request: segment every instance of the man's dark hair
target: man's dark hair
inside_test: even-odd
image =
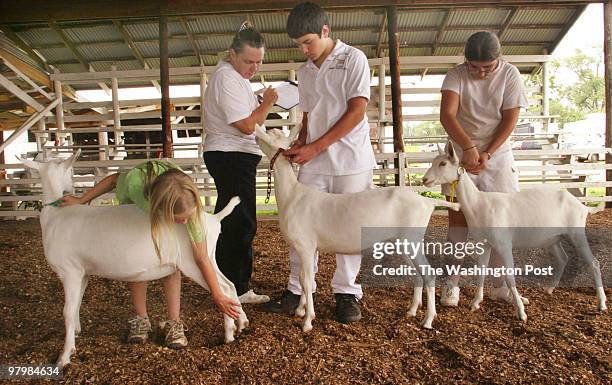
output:
[[[483,31],[474,34],[469,37],[465,47],[465,59],[472,61],[482,61],[484,62],[496,60],[501,56],[501,46],[497,35],[491,32]]]
[[[299,4],[292,9],[287,20],[286,30],[291,39],[296,39],[308,34],[317,34],[320,38],[322,29],[324,25],[329,25],[329,20],[324,10],[316,4],[309,2],[305,2]]]

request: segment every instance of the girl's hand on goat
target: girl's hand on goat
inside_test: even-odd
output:
[[[470,169],[465,168],[467,172],[477,175],[485,169],[487,168],[487,163],[489,159],[489,156],[487,152],[483,151],[484,152],[480,152],[479,164],[477,166]]]
[[[74,195],[66,195],[61,198],[61,201],[59,205],[61,207],[63,207],[71,205],[83,204],[81,198],[73,196]]]
[[[213,296],[213,300],[217,306],[223,313],[236,320],[240,317],[239,309],[241,308],[241,304],[235,301],[221,293]]]
[[[471,147],[463,152],[461,163],[468,172],[473,169],[479,166],[480,160],[480,155],[476,147]]]

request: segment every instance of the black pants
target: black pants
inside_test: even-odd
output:
[[[238,295],[241,295],[249,290],[249,283],[252,272],[253,256],[252,242],[257,228],[256,215],[256,168],[262,156],[240,152],[204,151],[204,161],[209,172],[214,180],[218,194],[214,213],[221,211],[233,196],[240,196],[241,203],[234,208],[233,212],[222,221],[221,230],[216,249],[216,260],[220,270],[235,285]]]

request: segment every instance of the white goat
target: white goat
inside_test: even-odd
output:
[[[70,362],[70,357],[75,348],[75,332],[80,333],[79,309],[89,276],[94,275],[110,279],[133,282],[154,280],[170,275],[178,269],[203,287],[208,287],[193,258],[189,237],[185,229],[176,228],[177,242],[161,242],[163,262],[157,257],[152,240],[148,215],[134,205],[108,206],[97,206],[77,205],[60,208],[55,207],[51,204],[62,197],[64,192],[72,192],[72,166],[81,151],[77,152],[67,160],[54,159],[44,163],[21,159],[24,164],[39,171],[42,183],[44,207],[40,216],[45,257],[62,282],[65,295],[64,315],[66,331],[64,348],[58,360],[58,365],[62,367]],[[216,272],[222,291],[238,303],[235,287],[218,269],[215,259],[215,249],[221,226],[220,222],[241,201],[235,196],[222,211],[214,215],[203,213],[202,218],[210,258]],[[236,327],[233,319],[224,314],[225,343],[233,341]],[[241,309],[238,324],[238,332],[248,325],[248,319]]]
[[[513,268],[514,263],[512,252],[513,247],[522,248],[546,248],[564,267],[568,257],[561,245],[562,237],[566,237],[576,249],[577,253],[592,267],[598,301],[598,309],[602,311],[607,309],[605,292],[603,288],[599,263],[594,257],[589,247],[585,231],[587,214],[599,210],[587,208],[566,190],[534,189],[512,193],[480,192],[471,179],[465,172],[450,141],[445,152],[439,147],[439,155],[433,160],[432,165],[423,178],[424,185],[429,187],[438,184],[458,182],[456,189],[457,198],[467,222],[470,235],[477,240],[486,240],[485,252],[479,256],[479,266],[487,267],[491,250],[495,250],[501,257],[506,268]],[[521,298],[516,288],[514,275],[507,274],[504,279],[511,292],[518,317],[522,321],[527,318]],[[484,275],[480,275],[478,291],[471,304],[471,310],[478,310],[483,299]],[[546,290],[550,294],[557,285],[563,270],[554,271],[553,286]],[[539,228],[537,232],[532,229]]]
[[[437,205],[459,210],[459,204],[423,197],[406,187],[392,187],[372,189],[352,194],[332,194],[319,191],[298,182],[291,165],[283,155],[277,157],[274,169],[275,195],[279,211],[279,219],[281,231],[288,243],[296,249],[301,261],[300,281],[304,292],[295,315],[304,316],[303,331],[312,330],[312,321],[315,317],[311,287],[314,259],[317,250],[347,254],[361,254],[361,227],[415,228],[411,234],[418,242],[422,240],[431,215]],[[423,284],[424,280],[427,296],[427,311],[422,326],[429,329],[436,315],[435,304],[435,275],[417,276],[409,315],[414,317],[421,303]],[[301,126],[297,124],[288,137],[278,130],[267,131],[258,125],[255,132],[259,146],[270,159],[281,149],[286,149],[297,135]],[[420,266],[429,265],[423,253],[419,253],[412,262]]]

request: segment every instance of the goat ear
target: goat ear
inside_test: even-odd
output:
[[[265,126],[256,124],[255,127],[255,135],[260,139],[269,144],[271,144],[271,139],[269,135],[267,134]]]
[[[449,159],[451,159],[454,163],[458,163],[459,161],[458,156],[451,141],[450,140],[447,144],[446,152],[448,153]]]
[[[21,157],[17,156],[17,159],[26,166],[33,169],[39,170],[40,168],[40,163],[39,163],[35,161],[24,158],[19,158]]]
[[[302,124],[301,123],[297,123],[299,124],[294,125],[290,131],[289,138],[289,142],[292,143],[298,136],[302,128]]]
[[[440,145],[441,144],[437,143],[436,144],[438,151],[439,155],[444,155],[446,154],[444,150]]]

